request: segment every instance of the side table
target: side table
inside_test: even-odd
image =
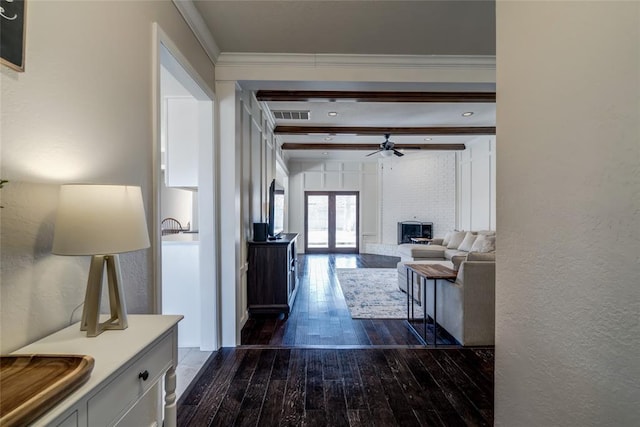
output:
[[[405,264],[407,271],[407,323],[409,327],[426,346],[427,344],[427,313],[426,286],[427,280],[433,280],[434,284],[433,291],[433,332],[434,334],[433,345],[437,346],[437,281],[443,279],[451,281],[455,281],[458,272],[440,264]],[[422,328],[423,334],[421,335],[414,325],[415,321],[414,302],[414,279],[417,278],[418,286],[421,286],[421,303],[423,311]]]

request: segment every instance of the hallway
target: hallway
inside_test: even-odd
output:
[[[336,268],[395,268],[400,258],[373,254],[308,254],[298,256],[298,278],[299,290],[291,313],[287,321],[281,316],[265,316],[249,318],[242,332],[242,345],[310,346],[336,346],[407,345],[420,345],[420,343],[408,329],[403,319],[352,319],[336,276]],[[438,344],[457,345],[456,341],[443,330],[438,328]]]
[[[395,268],[398,258],[378,255],[361,254],[357,255],[299,255],[299,290],[292,312],[286,322],[282,316],[267,316],[249,319],[242,331],[242,347],[224,348],[213,354],[180,399],[178,407],[178,423],[182,426],[228,426],[232,425],[277,426],[315,425],[320,426],[480,426],[493,424],[493,388],[494,348],[462,348],[446,333],[438,333],[440,348],[423,348],[401,319],[351,319],[336,276],[335,268]]]

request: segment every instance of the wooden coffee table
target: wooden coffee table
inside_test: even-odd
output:
[[[443,280],[455,281],[458,272],[440,264],[404,264],[407,269],[407,323],[411,330],[427,345],[427,322],[426,299],[426,286],[427,280],[434,280],[433,295],[433,324],[434,336],[433,345],[437,346],[437,280]],[[422,293],[423,323],[423,335],[421,335],[414,325],[415,320],[414,311],[414,278],[417,278],[419,287],[421,285]]]

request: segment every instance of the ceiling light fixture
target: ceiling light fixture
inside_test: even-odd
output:
[[[332,112],[328,112],[328,116],[333,117],[338,116],[338,113],[334,111],[330,111]]]
[[[429,137],[427,137],[423,139],[426,141],[430,141],[433,139]]]
[[[393,154],[393,150],[382,150],[381,152],[380,150],[380,155],[383,157],[391,157]]]
[[[325,137],[324,140],[326,141],[330,141],[334,138],[332,137],[328,136],[330,137]]]
[[[321,153],[324,155],[328,155],[330,153],[326,152]]]
[[[473,112],[466,112],[462,113],[463,118],[464,117],[468,117],[473,115],[475,113]]]

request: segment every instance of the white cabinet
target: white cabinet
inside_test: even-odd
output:
[[[185,318],[180,322],[178,347],[201,347],[201,324],[200,271],[199,252],[200,248],[197,233],[182,233],[162,236],[162,314],[181,314]]]
[[[139,426],[162,425],[176,427],[176,397],[175,393],[177,357],[178,323],[183,316],[137,315],[128,315],[129,327],[125,330],[109,330],[94,338],[88,338],[77,323],[18,350],[13,354],[67,354],[90,355],[96,360],[89,380],[34,422],[33,426],[79,426],[86,427],[119,425],[123,426],[134,425]],[[164,416],[161,411],[163,402],[159,390],[163,375],[165,379],[165,397]],[[150,403],[155,407],[150,411],[139,410],[140,406]]]
[[[198,101],[193,98],[166,98],[166,167],[165,174],[167,187],[181,187],[194,188],[198,186],[198,169],[199,157],[198,152],[199,148],[198,137],[199,139]]]

